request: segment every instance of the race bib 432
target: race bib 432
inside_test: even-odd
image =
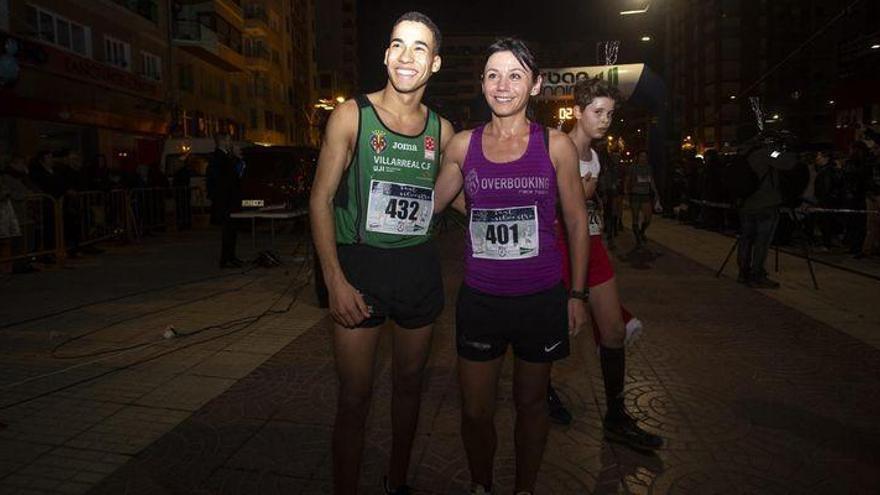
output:
[[[372,180],[370,186],[366,226],[366,231],[402,235],[427,235],[433,213],[433,189],[411,185],[383,181]]]

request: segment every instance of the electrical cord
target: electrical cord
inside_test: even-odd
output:
[[[92,302],[85,303],[42,315],[12,322],[0,325],[0,330],[9,328],[50,318],[93,306],[121,300],[158,291],[209,281],[222,278],[246,274],[255,269],[257,267],[251,267],[245,270],[217,275],[210,276],[188,281],[156,287]]]
[[[152,341],[139,343],[126,346],[104,349],[76,355],[57,355],[57,350],[69,343],[95,333],[106,328],[112,327],[115,323],[86,332],[61,343],[53,349],[52,356],[61,359],[79,359],[132,350],[152,344]],[[236,288],[221,291],[183,303],[135,317],[130,317],[120,321],[125,321],[153,314],[176,307],[184,306],[191,303],[198,302],[230,292],[237,291],[256,282],[260,278],[256,278]],[[205,329],[223,328],[248,321],[251,317],[244,317],[186,333],[177,332],[172,326],[165,332],[172,332],[167,336],[163,335],[164,339],[180,336],[184,337],[196,334]],[[294,255],[300,251],[304,243],[302,239],[293,249]],[[304,260],[293,279],[296,280],[306,265]],[[290,284],[284,291],[289,290]]]
[[[267,316],[285,314],[291,310],[303,288],[311,283],[307,280],[301,280],[303,274],[307,276],[312,273],[310,258],[306,256],[291,281],[273,302],[260,314],[236,319],[204,327],[188,332],[174,332],[174,337],[190,338],[211,330],[233,328],[232,330],[188,344],[175,347],[127,364],[110,369],[100,373],[48,391],[1,406],[0,411],[67,390],[76,386],[91,382],[118,371],[123,371],[167,355],[240,332],[252,326]],[[27,383],[53,376],[63,374],[75,369],[107,360],[140,349],[144,349],[158,345],[168,339],[164,337],[160,340],[144,342],[110,350],[103,350],[83,355],[79,358],[103,355],[104,357],[41,375],[29,378],[1,387],[0,391],[8,390]],[[293,296],[284,308],[279,310],[272,310],[291,290]],[[293,252],[298,252],[301,242]]]
[[[265,310],[261,314],[217,325],[202,328],[191,332],[178,334],[178,336],[185,338],[194,336],[213,329],[222,329],[244,323],[241,327],[194,342],[176,347],[139,360],[104,371],[96,375],[84,378],[57,388],[1,406],[0,410],[4,410],[67,390],[77,386],[97,380],[110,374],[129,369],[179,351],[238,333],[252,326],[267,316],[287,313],[293,307],[302,289],[310,283],[300,283],[295,289],[292,282],[285,291]],[[81,367],[110,359],[112,357],[124,354],[140,348],[146,348],[158,345],[163,341],[154,341],[132,346],[129,350],[120,351],[112,356],[106,357],[53,372],[23,380],[0,388],[0,390],[7,390],[23,384],[45,378],[50,376],[62,374]],[[293,296],[287,306],[282,310],[271,310],[292,287],[294,289]]]

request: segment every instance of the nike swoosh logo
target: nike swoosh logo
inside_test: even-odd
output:
[[[562,341],[560,341],[556,343],[548,347],[549,346],[545,346],[544,348],[544,351],[548,353],[552,351],[562,343]]]

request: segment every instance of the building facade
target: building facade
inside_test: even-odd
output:
[[[0,47],[15,47],[14,57],[19,69],[17,78],[0,88],[0,144],[0,152],[15,153],[30,156],[42,150],[70,149],[114,168],[158,161],[162,142],[169,129],[168,84],[169,77],[168,2],[156,0],[136,3],[108,0],[77,2],[58,0],[10,0],[3,5],[8,10],[7,25],[0,33]]]
[[[357,9],[355,0],[321,0],[316,6],[316,22],[321,28],[317,36],[317,98],[330,101],[339,97],[350,98],[359,90],[357,28]]]
[[[312,0],[177,0],[174,18],[173,42],[178,56],[175,62],[176,76],[174,83],[175,123],[172,134],[183,136],[206,136],[221,131],[230,133],[236,138],[267,145],[308,144],[312,141],[306,110],[313,99],[312,75],[314,26]]]
[[[268,144],[313,144],[317,142],[311,119],[314,95],[314,0],[17,0],[0,0],[0,48],[11,53],[0,53],[14,62],[15,78],[0,75],[0,154],[14,153],[31,156],[40,151],[70,149],[111,168],[158,164],[167,138],[209,138],[219,132],[231,133],[235,139]]]
[[[442,66],[440,71],[432,77],[426,91],[426,102],[446,118],[450,120],[457,129],[471,127],[473,123],[483,122],[489,119],[488,110],[481,91],[481,76],[486,57],[486,50],[496,39],[497,35],[487,34],[451,34],[445,36],[441,48]]]
[[[672,0],[665,10],[666,74],[671,89],[675,126],[683,138],[690,135],[698,149],[723,147],[725,143],[736,143],[756,132],[757,122],[749,97],[760,97],[765,128],[791,131],[805,143],[831,143],[834,139],[834,125],[840,102],[836,90],[844,79],[863,80],[864,57],[872,55],[869,40],[878,34],[875,20],[879,14],[877,2],[861,2],[855,11],[845,11],[847,0]],[[848,65],[846,48],[854,43],[856,58]],[[847,65],[858,70],[847,71]]]

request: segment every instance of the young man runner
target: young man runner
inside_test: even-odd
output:
[[[516,461],[515,494],[533,494],[548,432],[548,420],[545,399],[552,363],[569,355],[569,334],[576,334],[588,318],[583,302],[586,273],[587,241],[586,212],[577,173],[576,149],[566,135],[529,121],[526,111],[530,98],[540,90],[541,78],[532,54],[522,41],[505,37],[489,47],[481,88],[493,115],[489,124],[457,134],[450,144],[436,187],[436,206],[439,212],[463,189],[469,223],[465,254],[465,275],[456,306],[456,325],[459,380],[462,396],[462,436],[472,480],[472,494],[490,494],[497,437],[494,420],[498,381],[507,347],[512,346],[515,357],[513,386],[516,411]],[[564,220],[574,234],[571,239],[573,290],[567,294],[561,282],[561,262],[553,224],[560,203]]]
[[[599,79],[581,79],[575,86],[574,93],[575,101],[574,112],[576,124],[569,134],[578,151],[581,181],[588,206],[590,244],[588,266],[589,303],[594,324],[594,335],[598,345],[606,397],[607,410],[603,423],[605,438],[623,443],[640,450],[652,450],[662,446],[662,439],[640,428],[624,408],[625,344],[635,338],[642,325],[621,305],[612,265],[602,240],[602,224],[595,197],[601,165],[597,153],[590,147],[593,141],[603,138],[611,125],[616,104],[620,97],[616,89]],[[570,416],[551,387],[548,394],[548,401],[553,415],[564,419]],[[559,247],[566,248],[563,242]]]
[[[357,493],[364,441],[364,428],[371,398],[375,354],[383,322],[390,317],[396,324],[393,333],[392,449],[388,474],[385,480],[385,493],[410,494],[406,479],[418,419],[423,371],[429,352],[433,322],[443,309],[444,301],[439,258],[430,234],[433,205],[433,189],[443,149],[454,133],[452,126],[420,102],[429,78],[440,69],[441,34],[435,24],[425,15],[413,11],[400,17],[394,25],[384,59],[388,80],[383,90],[343,102],[330,116],[312,190],[310,209],[313,237],[329,293],[330,312],[335,322],[333,343],[340,388],[333,435],[334,490],[338,494]]]

